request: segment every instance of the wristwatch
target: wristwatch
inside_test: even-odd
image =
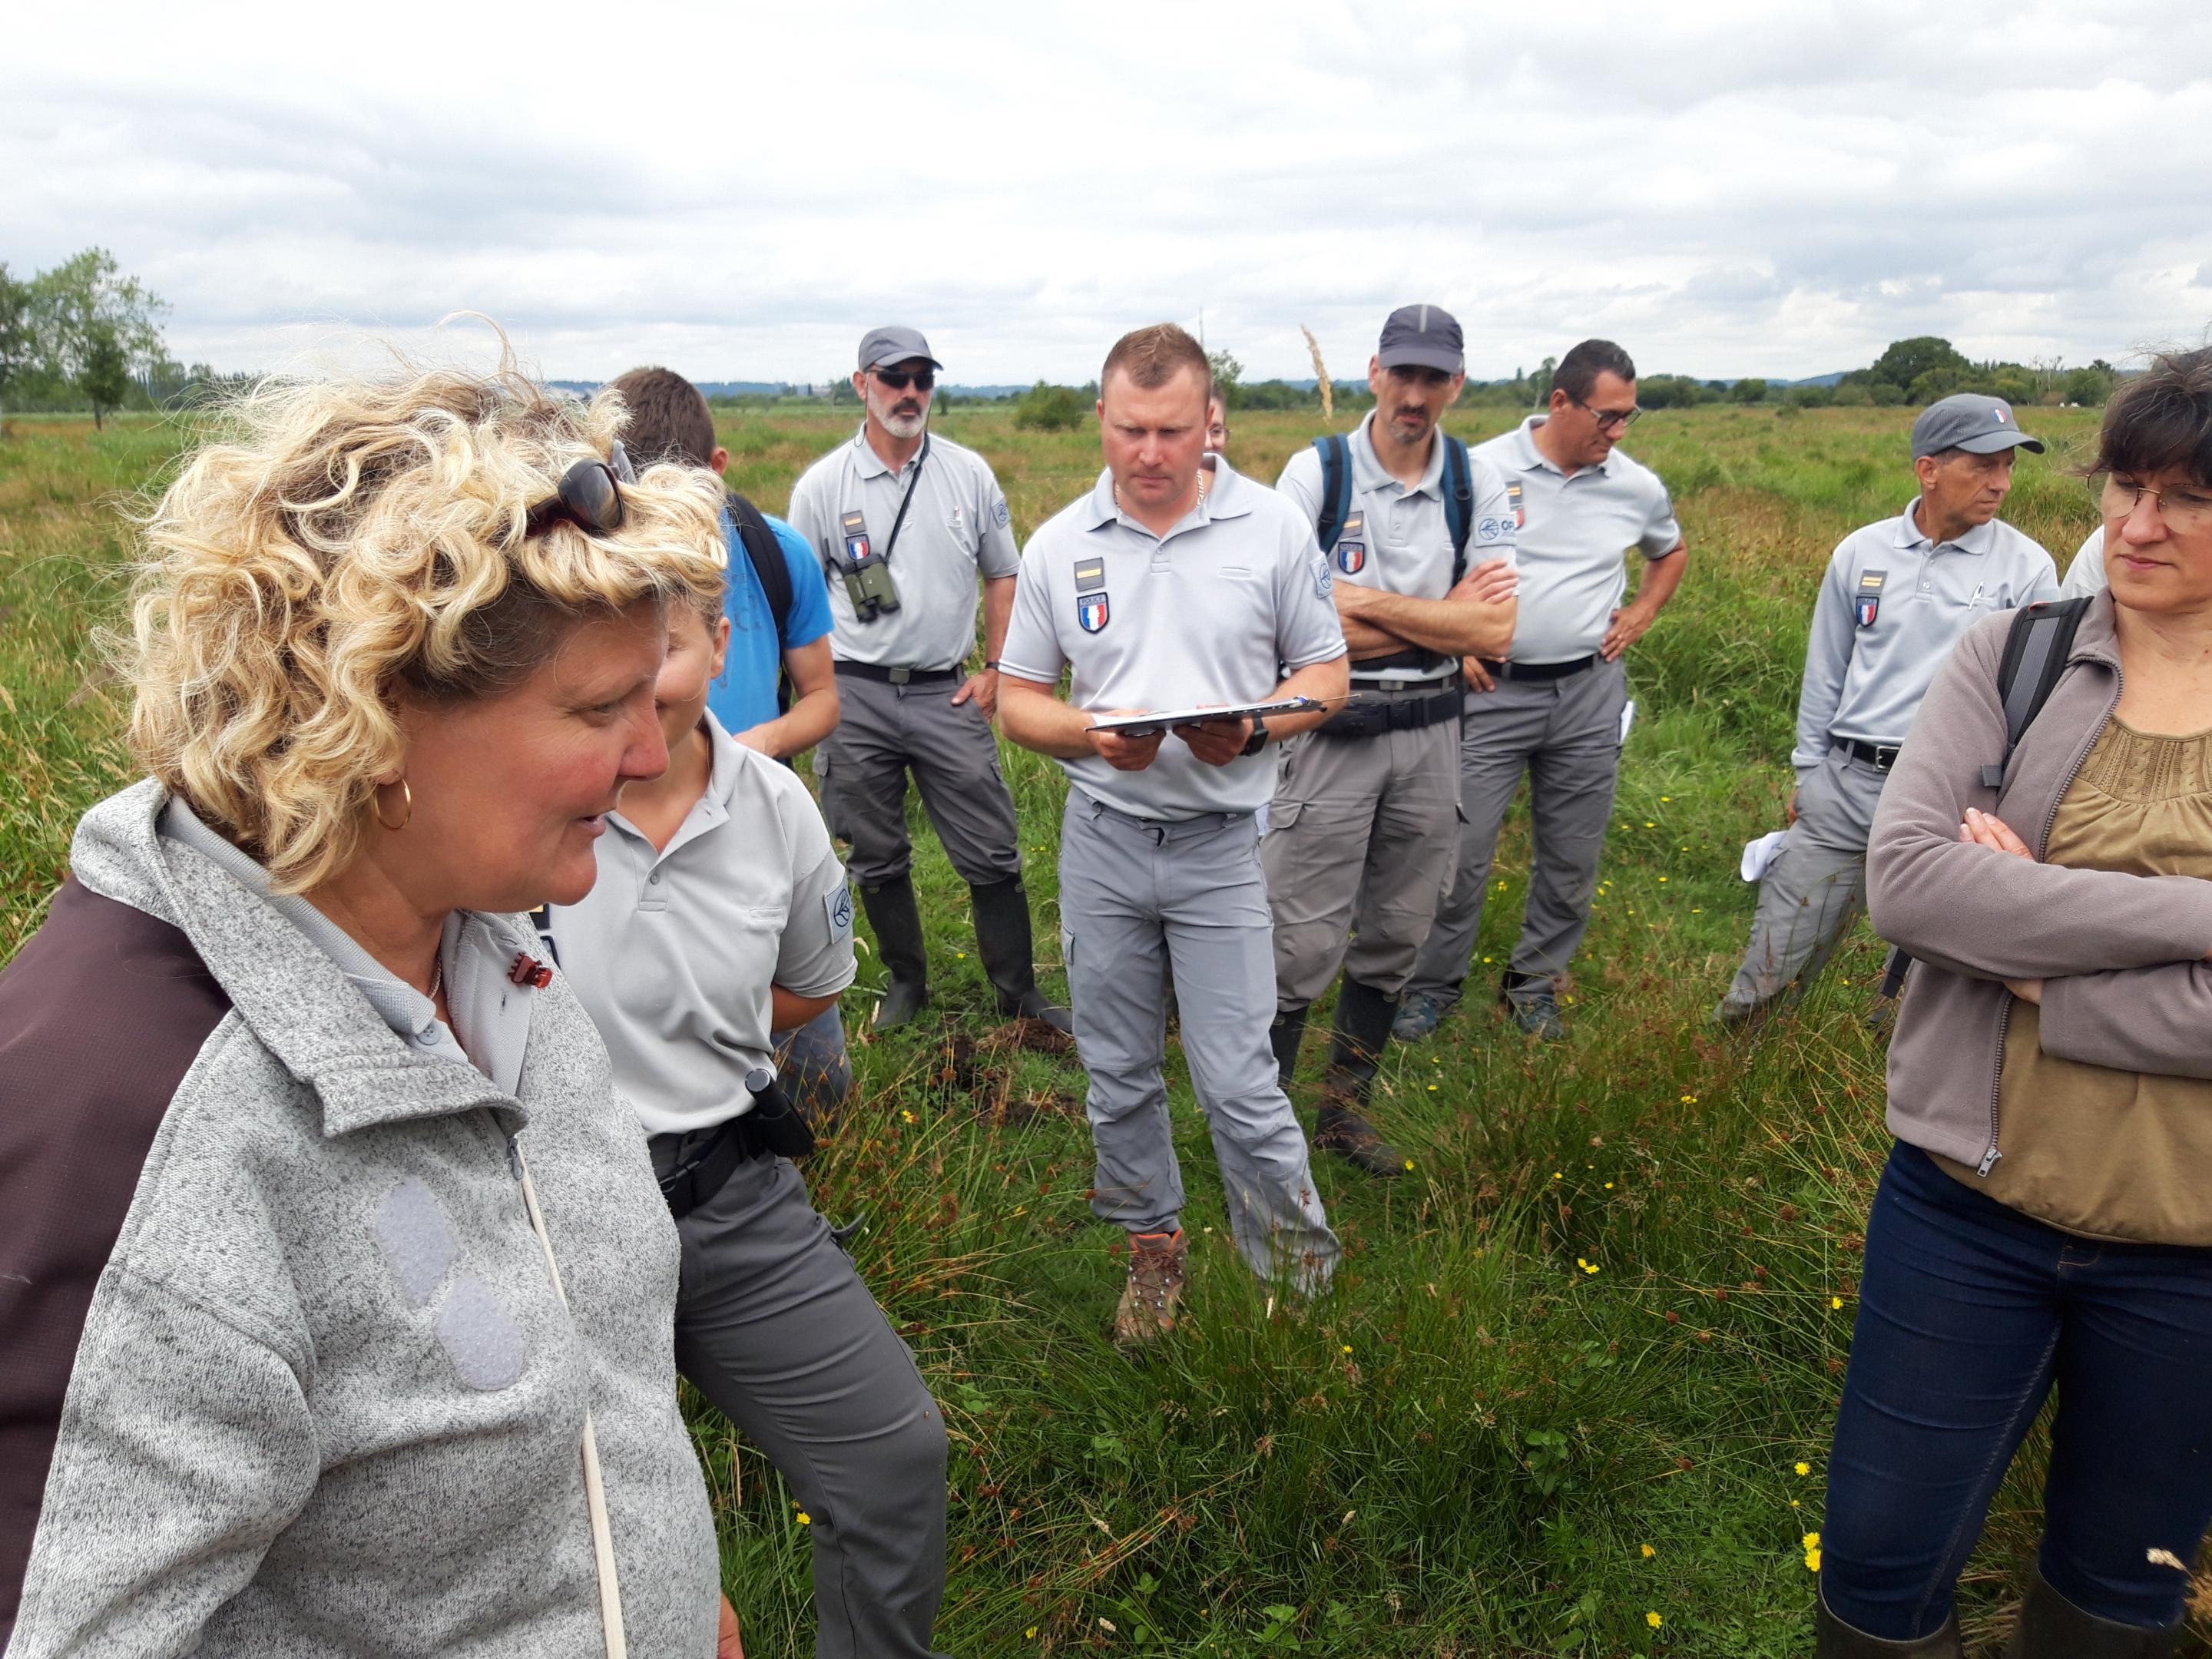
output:
[[[1263,718],[1255,715],[1252,720],[1252,732],[1240,752],[1240,756],[1247,757],[1258,755],[1266,744],[1268,734]]]

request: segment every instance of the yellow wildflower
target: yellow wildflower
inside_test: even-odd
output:
[[[1663,1624],[1662,1616],[1655,1611],[1647,1611],[1645,1617],[1647,1624],[1650,1628],[1656,1629],[1662,1627]]]
[[[1807,1550],[1804,1558],[1804,1565],[1808,1570],[1816,1574],[1821,1571],[1822,1552],[1817,1548]]]
[[[1806,1462],[1801,1461],[1796,1463],[1794,1467],[1796,1474],[1801,1477],[1809,1475],[1811,1470],[1809,1463]]]
[[[1647,1542],[1640,1545],[1640,1552],[1644,1559],[1649,1559],[1653,1558],[1656,1553],[1655,1547]]]

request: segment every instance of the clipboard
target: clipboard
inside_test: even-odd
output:
[[[1091,729],[1132,737],[1145,736],[1181,726],[1314,711],[1323,706],[1318,699],[1299,696],[1224,706],[1153,711],[1127,715],[1101,717],[1094,720]]]

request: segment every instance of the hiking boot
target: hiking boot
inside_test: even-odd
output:
[[[1314,1146],[1337,1154],[1370,1175],[1391,1178],[1403,1173],[1405,1161],[1363,1115],[1394,1023],[1392,1000],[1377,988],[1346,976],[1340,981],[1332,1034],[1331,1053],[1317,1116]]]
[[[1403,996],[1390,1029],[1392,1036],[1402,1042],[1419,1042],[1433,1034],[1451,1006],[1451,1001],[1433,992],[1409,990]]]
[[[1554,982],[1550,975],[1508,973],[1501,984],[1498,999],[1521,1031],[1546,1042],[1563,1042],[1566,1034],[1557,1000]]]
[[[909,1024],[927,1004],[927,957],[921,919],[910,876],[901,876],[872,887],[862,886],[861,902],[876,936],[878,956],[891,975],[872,1022],[872,1030],[880,1033]]]
[[[2173,1651],[2179,1627],[2147,1628],[2119,1624],[2088,1614],[2050,1586],[2038,1572],[2025,1598],[2013,1637],[2005,1651],[2008,1659],[2161,1659]]]
[[[1066,1009],[1053,1005],[1036,984],[1033,958],[1033,935],[1024,884],[1018,876],[1003,881],[971,886],[972,912],[979,952],[995,992],[999,1012],[1040,1022],[1066,1035],[1073,1035],[1072,1018]]]
[[[1325,1090],[1318,1110],[1313,1145],[1317,1149],[1332,1152],[1370,1176],[1395,1179],[1405,1172],[1407,1161],[1381,1134],[1367,1119]]]
[[[1934,1636],[1899,1642],[1874,1637],[1847,1625],[1830,1611],[1822,1595],[1817,1603],[1815,1659],[1962,1659],[1963,1650],[1955,1613]]]
[[[1170,1233],[1130,1233],[1131,1253],[1127,1277],[1114,1321],[1114,1336],[1116,1345],[1125,1350],[1142,1349],[1161,1340],[1174,1330],[1186,1278],[1187,1240],[1180,1227]]]

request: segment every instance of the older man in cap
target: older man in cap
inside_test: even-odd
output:
[[[1901,514],[1856,530],[1835,549],[1815,602],[1791,763],[1797,775],[1787,837],[1763,877],[1747,952],[1712,1018],[1724,1025],[1747,1023],[1816,977],[1862,902],[1867,842],[1886,780],[1932,679],[1960,637],[1983,616],[2057,596],[2057,574],[2049,552],[1997,517],[2012,483],[2016,449],[2043,453],[2045,444],[2021,431],[2009,404],[1994,397],[1963,392],[1933,404],[1915,420],[1910,445],[1919,494]]]
[[[1504,656],[1515,631],[1515,522],[1504,478],[1437,424],[1465,381],[1462,328],[1441,307],[1413,304],[1391,313],[1369,370],[1376,405],[1352,434],[1326,435],[1290,458],[1277,486],[1305,514],[1332,568],[1334,603],[1351,651],[1350,702],[1324,725],[1283,743],[1263,854],[1273,915],[1278,1009],[1271,1035],[1284,1085],[1289,1088],[1310,1007],[1343,968],[1313,1143],[1377,1176],[1396,1176],[1405,1164],[1364,1115],[1402,989],[1453,877],[1458,845],[1461,658]]]
[[[853,382],[866,410],[859,432],[811,466],[793,489],[787,519],[819,551],[830,579],[833,653],[843,715],[816,756],[827,821],[852,847],[850,867],[890,978],[872,1023],[879,1031],[910,1022],[927,1000],[927,957],[904,807],[909,771],[952,866],[970,888],[978,951],[1000,1011],[1070,1030],[1066,1011],[1050,1006],[1036,984],[1015,810],[1000,769],[994,726],[998,695],[998,657],[1013,605],[1018,557],[1006,496],[982,457],[927,429],[938,362],[918,330],[886,325],[864,337]],[[975,647],[978,573],[981,580],[985,648],[980,669],[968,669]]]

